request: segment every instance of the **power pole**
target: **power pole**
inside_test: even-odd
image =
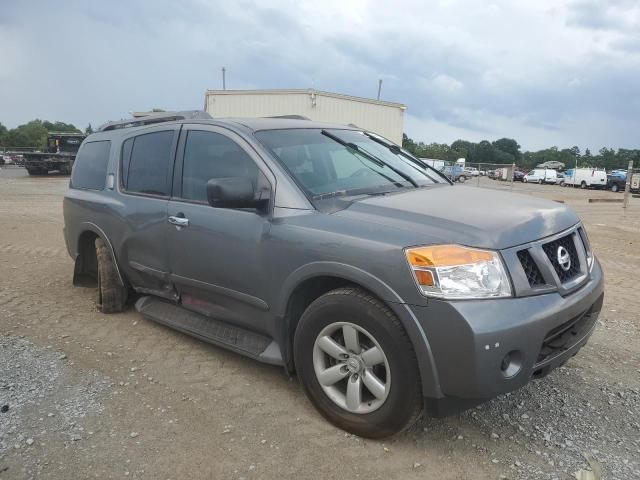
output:
[[[223,90],[226,90],[226,69],[223,65],[222,70],[222,86]]]
[[[382,84],[383,80],[381,79],[379,79],[378,87],[377,100],[380,100]]]

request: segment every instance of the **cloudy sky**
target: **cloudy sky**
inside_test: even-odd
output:
[[[178,109],[202,108],[206,88],[221,88],[220,66],[227,66],[227,88],[313,88],[368,97],[376,96],[378,78],[384,79],[382,98],[407,104],[405,130],[413,139],[449,143],[458,138],[475,140],[513,137],[526,149],[560,146],[640,148],[640,0],[488,0],[370,1],[361,0],[283,1],[129,0],[92,1],[76,0],[0,0],[0,121],[11,128],[36,117],[71,122],[82,127],[128,116],[126,112],[153,108]]]

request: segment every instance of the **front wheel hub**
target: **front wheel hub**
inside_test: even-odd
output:
[[[315,341],[313,349],[313,363],[316,377],[323,391],[336,405],[349,412],[363,414],[373,412],[382,406],[388,397],[391,385],[391,374],[387,358],[382,348],[373,335],[358,325],[348,322],[335,322],[322,329]]]

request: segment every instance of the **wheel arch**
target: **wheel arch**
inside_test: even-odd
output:
[[[355,286],[367,291],[384,303],[396,315],[409,337],[417,357],[423,393],[427,397],[438,398],[442,396],[439,379],[430,345],[423,328],[411,310],[398,294],[387,284],[370,273],[356,267],[336,262],[313,262],[302,267],[292,273],[283,284],[280,295],[274,309],[278,317],[283,319],[281,335],[282,335],[281,347],[287,370],[292,374],[295,370],[293,359],[293,339],[300,317],[308,305],[322,295],[334,289],[346,286]]]
[[[95,238],[101,238],[108,248],[114,261],[118,275],[119,282],[122,286],[126,286],[122,273],[120,270],[112,244],[103,230],[92,222],[84,222],[80,226],[75,247],[74,257],[75,263],[74,267],[73,284],[78,286],[97,287],[97,260],[95,248]]]

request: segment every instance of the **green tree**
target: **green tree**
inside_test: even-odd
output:
[[[0,122],[0,146],[6,146],[6,138],[8,133],[8,129]]]
[[[48,134],[53,132],[62,133],[82,133],[74,125],[56,121],[52,122],[36,119],[10,130],[3,134],[0,141],[5,147],[18,148],[31,148],[33,147],[41,149],[45,148]]]
[[[404,133],[403,134],[402,147],[406,150],[413,154],[417,156],[416,149],[417,151],[417,144],[410,138]]]
[[[510,156],[496,155],[497,158],[502,158],[508,161],[497,161],[497,163],[511,163],[519,161],[522,155],[520,150],[520,146],[516,140],[508,138],[501,138],[491,143],[495,149],[505,153]],[[512,161],[508,162],[509,157]]]

